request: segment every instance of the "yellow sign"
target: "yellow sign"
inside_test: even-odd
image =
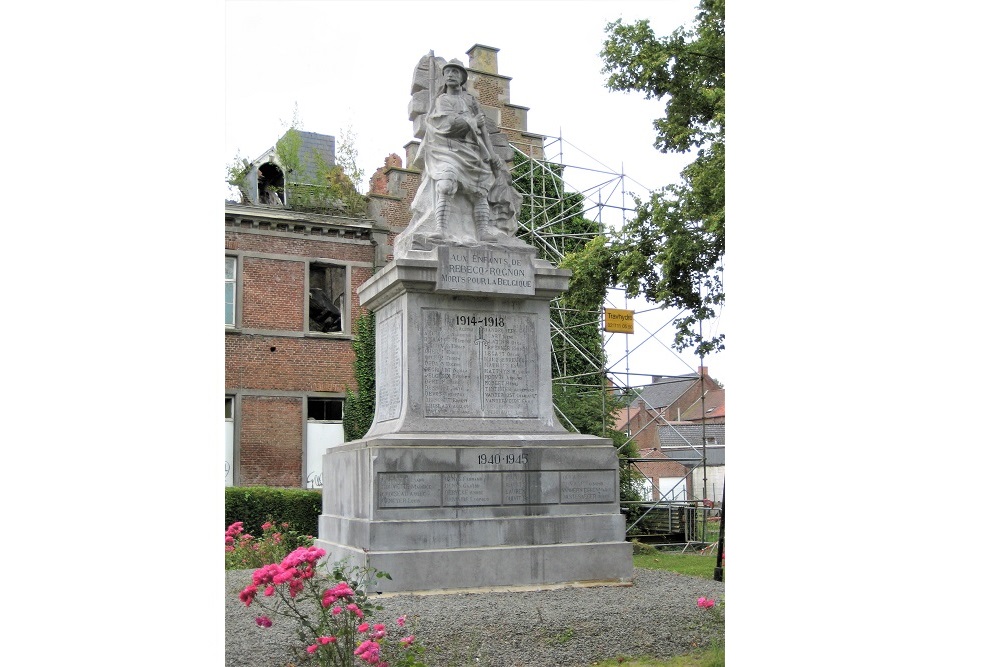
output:
[[[605,308],[605,324],[604,328],[606,332],[626,333],[630,334],[634,333],[633,318],[634,310],[615,309]]]

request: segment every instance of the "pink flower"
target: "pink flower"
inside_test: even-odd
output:
[[[361,624],[357,627],[357,631],[361,633],[367,632],[369,628],[369,624],[366,622]]]
[[[402,616],[396,619],[396,622],[397,626],[402,627],[404,626],[407,616],[405,615]]]
[[[256,624],[261,627],[266,628],[270,628],[273,623],[268,617],[264,616],[258,616],[255,620]]]
[[[340,614],[343,610],[341,606],[337,606],[332,609],[331,610],[331,614],[335,616]]]
[[[307,652],[308,653],[313,654],[318,649],[318,645],[317,644],[313,644],[305,648]]]
[[[290,553],[282,560],[281,565],[284,568],[293,568],[305,563],[314,564],[327,552],[320,548],[311,546],[309,547],[299,547]]]
[[[351,611],[359,618],[363,618],[364,616],[363,612],[355,603],[351,603],[346,606],[347,609]]]
[[[294,569],[284,569],[274,574],[271,580],[275,584],[282,584],[288,582],[294,578]]]
[[[386,636],[386,632],[384,624],[375,624],[373,627],[373,631],[370,636],[374,639],[380,639]]]
[[[339,582],[334,588],[326,589],[323,593],[322,603],[325,608],[342,598],[353,596],[356,593],[344,582]]]
[[[262,524],[261,528],[265,531],[271,528],[274,525],[269,521]]]
[[[713,599],[709,599],[704,597],[700,597],[697,602],[698,606],[704,608],[709,608],[715,605],[715,601]]]
[[[257,590],[257,586],[253,585],[248,585],[244,590],[240,592],[239,597],[240,600],[245,603],[246,606],[249,607],[253,600],[255,596]]]
[[[354,654],[366,662],[373,664],[377,664],[379,661],[380,646],[376,641],[366,640],[360,644],[355,651]]]
[[[243,528],[243,522],[235,522],[227,528],[226,533],[227,537],[236,535],[242,532]]]
[[[410,646],[415,640],[415,637],[412,635],[405,637],[401,640],[401,644],[406,647]]]
[[[322,645],[327,645],[325,644],[333,643],[337,641],[336,637],[332,636],[324,636],[318,638],[318,643]]]

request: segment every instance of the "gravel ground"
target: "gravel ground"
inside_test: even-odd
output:
[[[724,583],[670,572],[635,568],[632,586],[573,588],[519,592],[493,592],[426,595],[402,594],[372,598],[385,609],[377,613],[374,621],[389,624],[400,615],[407,614],[407,625],[426,648],[422,660],[430,667],[554,667],[582,667],[604,659],[621,656],[666,658],[687,652],[723,634],[717,615],[696,605],[697,597],[724,598]],[[288,648],[295,641],[294,622],[279,617],[269,629],[258,628],[253,620],[262,609],[255,604],[247,608],[238,599],[238,592],[249,583],[252,570],[231,570],[226,573],[226,667],[283,667],[294,662]]]

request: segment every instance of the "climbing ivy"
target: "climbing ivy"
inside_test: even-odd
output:
[[[364,437],[373,422],[375,409],[375,319],[372,313],[365,311],[355,320],[352,347],[355,353],[354,370],[357,391],[347,389],[344,413],[344,428],[346,441],[358,440]]]

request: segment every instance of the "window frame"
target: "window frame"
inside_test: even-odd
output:
[[[319,423],[343,423],[344,419],[344,411],[346,404],[346,398],[333,396],[308,396],[306,399],[306,420]],[[323,401],[329,403],[336,402],[340,404],[340,419],[316,419],[309,416],[310,411],[309,407],[309,403],[314,401]]]
[[[231,284],[233,285],[232,292],[233,296],[232,307],[232,322],[225,322],[225,329],[237,329],[240,315],[239,301],[240,287],[240,265],[239,256],[226,254],[227,274],[225,277],[225,284],[227,287]],[[232,260],[233,272],[233,277],[229,279],[228,272],[229,261]],[[227,318],[228,316],[228,301],[227,304]]]
[[[350,265],[332,260],[319,259],[307,261],[305,269],[304,320],[304,330],[307,335],[325,337],[339,337],[350,336],[351,330],[351,310],[352,306],[350,288],[351,274]],[[313,320],[310,314],[310,308],[313,272],[314,268],[335,269],[342,272],[343,280],[343,291],[340,297],[340,326],[339,330],[324,331],[319,328],[313,329]],[[335,300],[332,294],[328,294],[331,300]]]

